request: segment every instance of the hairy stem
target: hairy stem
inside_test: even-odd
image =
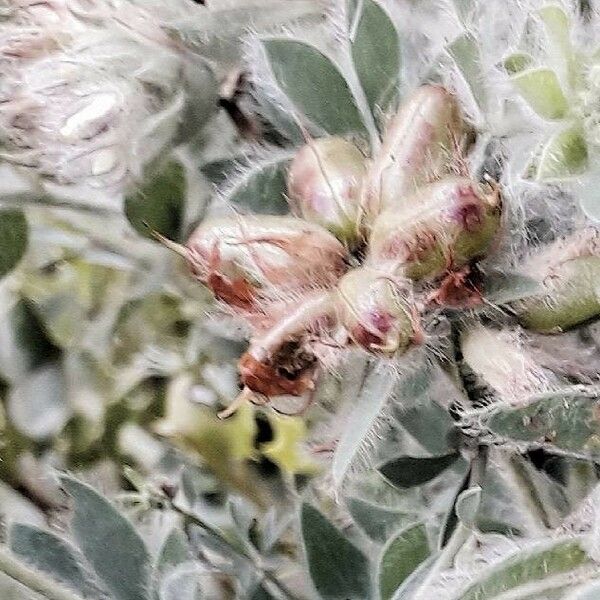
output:
[[[224,544],[228,546],[232,552],[248,560],[262,577],[276,588],[282,598],[286,600],[301,600],[297,596],[282,583],[278,579],[275,575],[265,569],[258,563],[257,559],[248,552],[233,545],[220,531],[191,512],[169,500],[169,505],[172,510],[182,516],[186,527],[190,525],[195,525],[219,539]]]
[[[0,571],[29,589],[39,594],[47,600],[82,600],[81,597],[75,594],[44,574],[29,567],[18,560],[4,547],[0,547]]]

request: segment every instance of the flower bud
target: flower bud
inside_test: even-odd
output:
[[[440,176],[444,166],[450,164],[450,160],[465,134],[465,127],[456,98],[442,87],[431,85],[421,86],[410,96],[391,120],[384,134],[382,147],[374,159],[365,181],[362,197],[362,209],[370,221],[384,210],[401,204],[405,197],[435,176]]]
[[[359,194],[365,170],[365,159],[357,147],[340,137],[330,137],[311,141],[299,150],[292,162],[288,173],[287,184],[289,196],[303,218],[309,221],[318,223],[333,233],[340,240],[353,245],[359,236]]]
[[[524,327],[543,333],[557,333],[575,326],[600,315],[600,240],[596,231],[591,230],[586,233],[579,233],[574,238],[557,242],[538,254],[531,257],[522,267],[523,272],[539,279],[541,289],[539,294],[515,303],[513,307]]]
[[[319,226],[293,217],[273,216],[235,216],[205,220],[192,234],[185,247],[165,242],[185,257],[193,275],[212,290],[216,297],[233,306],[249,308],[255,300],[276,299],[289,292],[332,286],[346,269],[345,261],[347,254],[342,244],[328,232]]]
[[[477,183],[465,177],[448,177],[422,188],[407,198],[403,209],[390,209],[380,214],[373,224],[370,240],[368,262],[372,265],[389,273],[402,274],[414,280],[439,276],[446,270],[459,268],[486,254],[499,229],[501,213],[500,198],[497,190],[485,193]]]
[[[419,336],[419,331],[415,331],[415,324],[409,299],[410,293],[409,282],[397,282],[385,274],[367,267],[362,267],[348,272],[340,281],[337,288],[336,309],[338,319],[355,343],[373,354],[391,355],[397,352],[404,353]]]

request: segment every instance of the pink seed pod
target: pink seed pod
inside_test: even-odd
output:
[[[356,146],[340,137],[329,137],[311,141],[299,150],[292,162],[288,172],[287,183],[289,197],[303,218],[321,225],[333,233],[336,237],[350,246],[354,245],[360,237],[359,214],[360,191],[366,167],[364,157]]]
[[[322,227],[293,217],[275,216],[233,216],[229,217],[208,219],[199,225],[184,247],[160,238],[167,246],[184,256],[194,277],[209,287],[217,298],[232,306],[249,309],[256,301],[277,299],[286,293],[333,286],[346,269],[347,251],[337,239]]]
[[[406,199],[405,206],[402,210],[390,209],[382,213],[374,222],[370,238],[368,261],[370,265],[387,272],[408,277],[415,280],[437,277],[446,271],[459,268],[487,253],[500,228],[501,204],[498,188],[487,190],[469,178],[451,176],[422,188]]]
[[[442,170],[449,167],[454,154],[465,135],[466,128],[455,96],[440,86],[425,85],[420,87],[409,97],[390,121],[384,135],[381,149],[374,158],[366,178],[362,194],[362,209],[368,221],[372,221],[381,211],[400,205],[406,196],[428,181],[442,174]]]
[[[391,277],[385,273],[368,267],[360,267],[349,272],[338,282],[336,301],[336,311],[339,322],[343,325],[354,342],[369,352],[379,355],[390,355],[407,351],[411,345],[420,341],[421,333],[415,317],[416,312],[410,300],[411,295],[410,282]]]

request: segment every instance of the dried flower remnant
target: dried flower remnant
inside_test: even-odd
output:
[[[321,224],[350,246],[355,245],[361,236],[359,217],[360,190],[365,170],[365,160],[358,148],[348,141],[338,137],[330,137],[310,141],[297,152],[290,166],[287,179],[288,193],[293,205],[304,219]]]

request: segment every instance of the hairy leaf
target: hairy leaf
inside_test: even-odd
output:
[[[376,505],[356,497],[351,497],[346,500],[347,507],[350,513],[355,522],[369,537],[375,541],[383,543],[388,540],[392,533],[409,524],[416,521],[417,517],[416,513],[410,513],[408,512]]]
[[[435,478],[457,461],[460,456],[458,453],[443,454],[445,455],[420,457],[410,456],[401,456],[391,460],[380,466],[378,469],[387,480],[396,487],[403,488],[407,488],[421,485]]]
[[[316,48],[304,42],[285,38],[266,38],[262,40],[275,79],[299,112],[300,119],[306,118],[330,134],[357,132],[365,132],[365,127],[363,121],[347,82],[336,66]]]
[[[381,600],[389,600],[404,581],[421,563],[427,559],[430,553],[426,529],[424,523],[417,523],[400,531],[392,538],[388,542],[383,549],[379,564],[378,581]]]
[[[301,513],[301,527],[310,575],[314,585],[321,598],[325,600],[368,600],[371,596],[370,571],[369,562],[365,555],[348,540],[342,534],[334,525],[315,508],[308,504],[303,503]]]
[[[518,73],[511,78],[516,88],[523,98],[536,113],[544,119],[552,120],[561,119],[565,117],[569,109],[568,102],[562,90],[556,73],[550,69],[546,68],[535,68]]]
[[[74,514],[71,524],[73,535],[81,551],[96,573],[116,600],[149,600],[149,586],[150,556],[142,540],[129,521],[114,508],[110,502],[89,486],[67,475],[63,475],[60,479],[63,487],[74,500]]]
[[[28,243],[29,230],[27,221],[24,213],[20,210],[0,210],[0,279],[7,274],[17,265],[25,253]]]
[[[543,597],[543,591],[552,585],[552,576],[563,575],[567,576],[559,579],[555,587],[569,583],[569,576],[572,571],[591,563],[581,545],[581,540],[571,538],[567,539],[563,538],[522,550],[504,560],[499,564],[481,573],[478,578],[463,591],[454,597],[457,600],[489,600],[499,597],[510,589],[513,593],[512,597],[517,598],[516,591],[521,586],[529,585],[529,597],[535,597],[535,589],[530,585],[539,582],[538,597]]]
[[[400,44],[398,33],[387,12],[374,0],[359,0],[349,7],[349,34],[352,56],[356,71],[372,112],[376,117],[379,112],[383,112],[396,97],[401,65]]]

